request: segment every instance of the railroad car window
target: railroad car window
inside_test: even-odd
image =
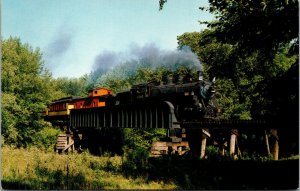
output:
[[[97,94],[97,91],[94,91],[95,94]]]

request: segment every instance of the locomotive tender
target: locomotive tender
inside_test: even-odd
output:
[[[69,122],[69,129],[76,134],[84,136],[84,140],[88,140],[94,129],[111,128],[166,128],[168,131],[168,135],[174,143],[183,141],[182,133],[184,133],[178,122],[191,121],[201,121],[202,119],[213,118],[217,116],[218,110],[215,104],[214,99],[215,92],[214,81],[204,81],[201,71],[198,71],[199,78],[194,80],[190,78],[185,80],[180,76],[175,83],[172,76],[168,76],[167,81],[163,83],[155,82],[155,81],[142,84],[134,85],[130,90],[117,93],[115,96],[112,91],[102,88],[90,90],[87,98],[75,98],[61,99],[60,102],[55,101],[49,107],[50,110],[46,113],[46,119],[51,112],[51,108],[57,108],[56,104],[74,105],[70,110],[69,115],[64,115],[64,119]],[[57,113],[57,119],[61,119],[60,113]],[[67,108],[61,107],[62,111]],[[51,116],[52,120],[56,119]]]

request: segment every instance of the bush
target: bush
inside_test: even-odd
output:
[[[124,129],[124,147],[123,145],[124,155],[125,159],[123,165],[123,170],[125,170],[127,174],[131,174],[134,175],[141,171],[147,170],[149,167],[148,161],[149,157],[149,153],[153,142],[158,140],[166,135],[166,130],[164,129]]]
[[[62,133],[63,132],[59,129],[58,129],[51,127],[46,127],[41,130],[35,133],[32,138],[33,140],[33,145],[39,148],[44,149],[51,151],[53,151],[53,150],[55,146],[58,134]]]
[[[131,149],[128,151],[127,152],[125,156],[126,158],[125,162],[123,164],[123,169],[128,173],[135,175],[135,174],[145,170],[148,169],[148,165],[149,151],[145,149],[141,148],[137,148],[135,149]]]

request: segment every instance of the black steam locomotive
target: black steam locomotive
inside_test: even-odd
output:
[[[202,74],[199,70],[199,79],[195,80],[191,78],[185,80],[180,77],[175,81],[172,76],[167,76],[166,82],[150,82],[143,84],[134,85],[129,91],[121,92],[117,94],[114,101],[115,105],[122,105],[141,104],[139,105],[150,103],[154,105],[166,101],[170,102],[174,107],[175,115],[179,121],[186,120],[191,120],[195,121],[200,120],[204,118],[213,118],[217,116],[219,111],[216,104],[215,97],[215,79],[212,81],[204,81]]]

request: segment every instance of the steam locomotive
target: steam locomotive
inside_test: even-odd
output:
[[[199,70],[199,77],[196,81],[191,78],[184,80],[181,76],[175,81],[172,76],[168,76],[165,81],[161,82],[153,81],[141,84],[135,85],[129,90],[117,93],[114,97],[112,90],[102,88],[98,88],[90,90],[87,97],[72,96],[53,101],[47,108],[43,116],[48,120],[62,119],[69,120],[71,112],[76,113],[75,110],[108,107],[123,106],[121,105],[128,106],[138,104],[142,105],[150,103],[154,104],[166,101],[170,102],[174,107],[176,117],[180,120],[200,120],[203,118],[213,118],[217,116],[219,112],[216,104],[215,93],[215,78],[211,81],[204,81],[202,74]]]
[[[69,130],[88,139],[92,136],[95,129],[112,128],[164,128],[168,130],[168,136],[172,138],[172,142],[182,142],[182,137],[178,134],[182,134],[180,122],[187,121],[198,121],[209,118],[214,118],[218,115],[219,111],[216,105],[215,98],[215,80],[209,81],[204,81],[201,71],[199,71],[197,80],[190,77],[178,77],[175,81],[172,76],[167,76],[163,82],[159,82],[153,81],[141,84],[134,85],[130,90],[119,92],[114,96],[112,91],[104,88],[99,88],[88,91],[88,97],[70,97],[57,100],[50,104],[45,113],[45,119],[52,122],[59,120],[64,121],[68,124]]]

